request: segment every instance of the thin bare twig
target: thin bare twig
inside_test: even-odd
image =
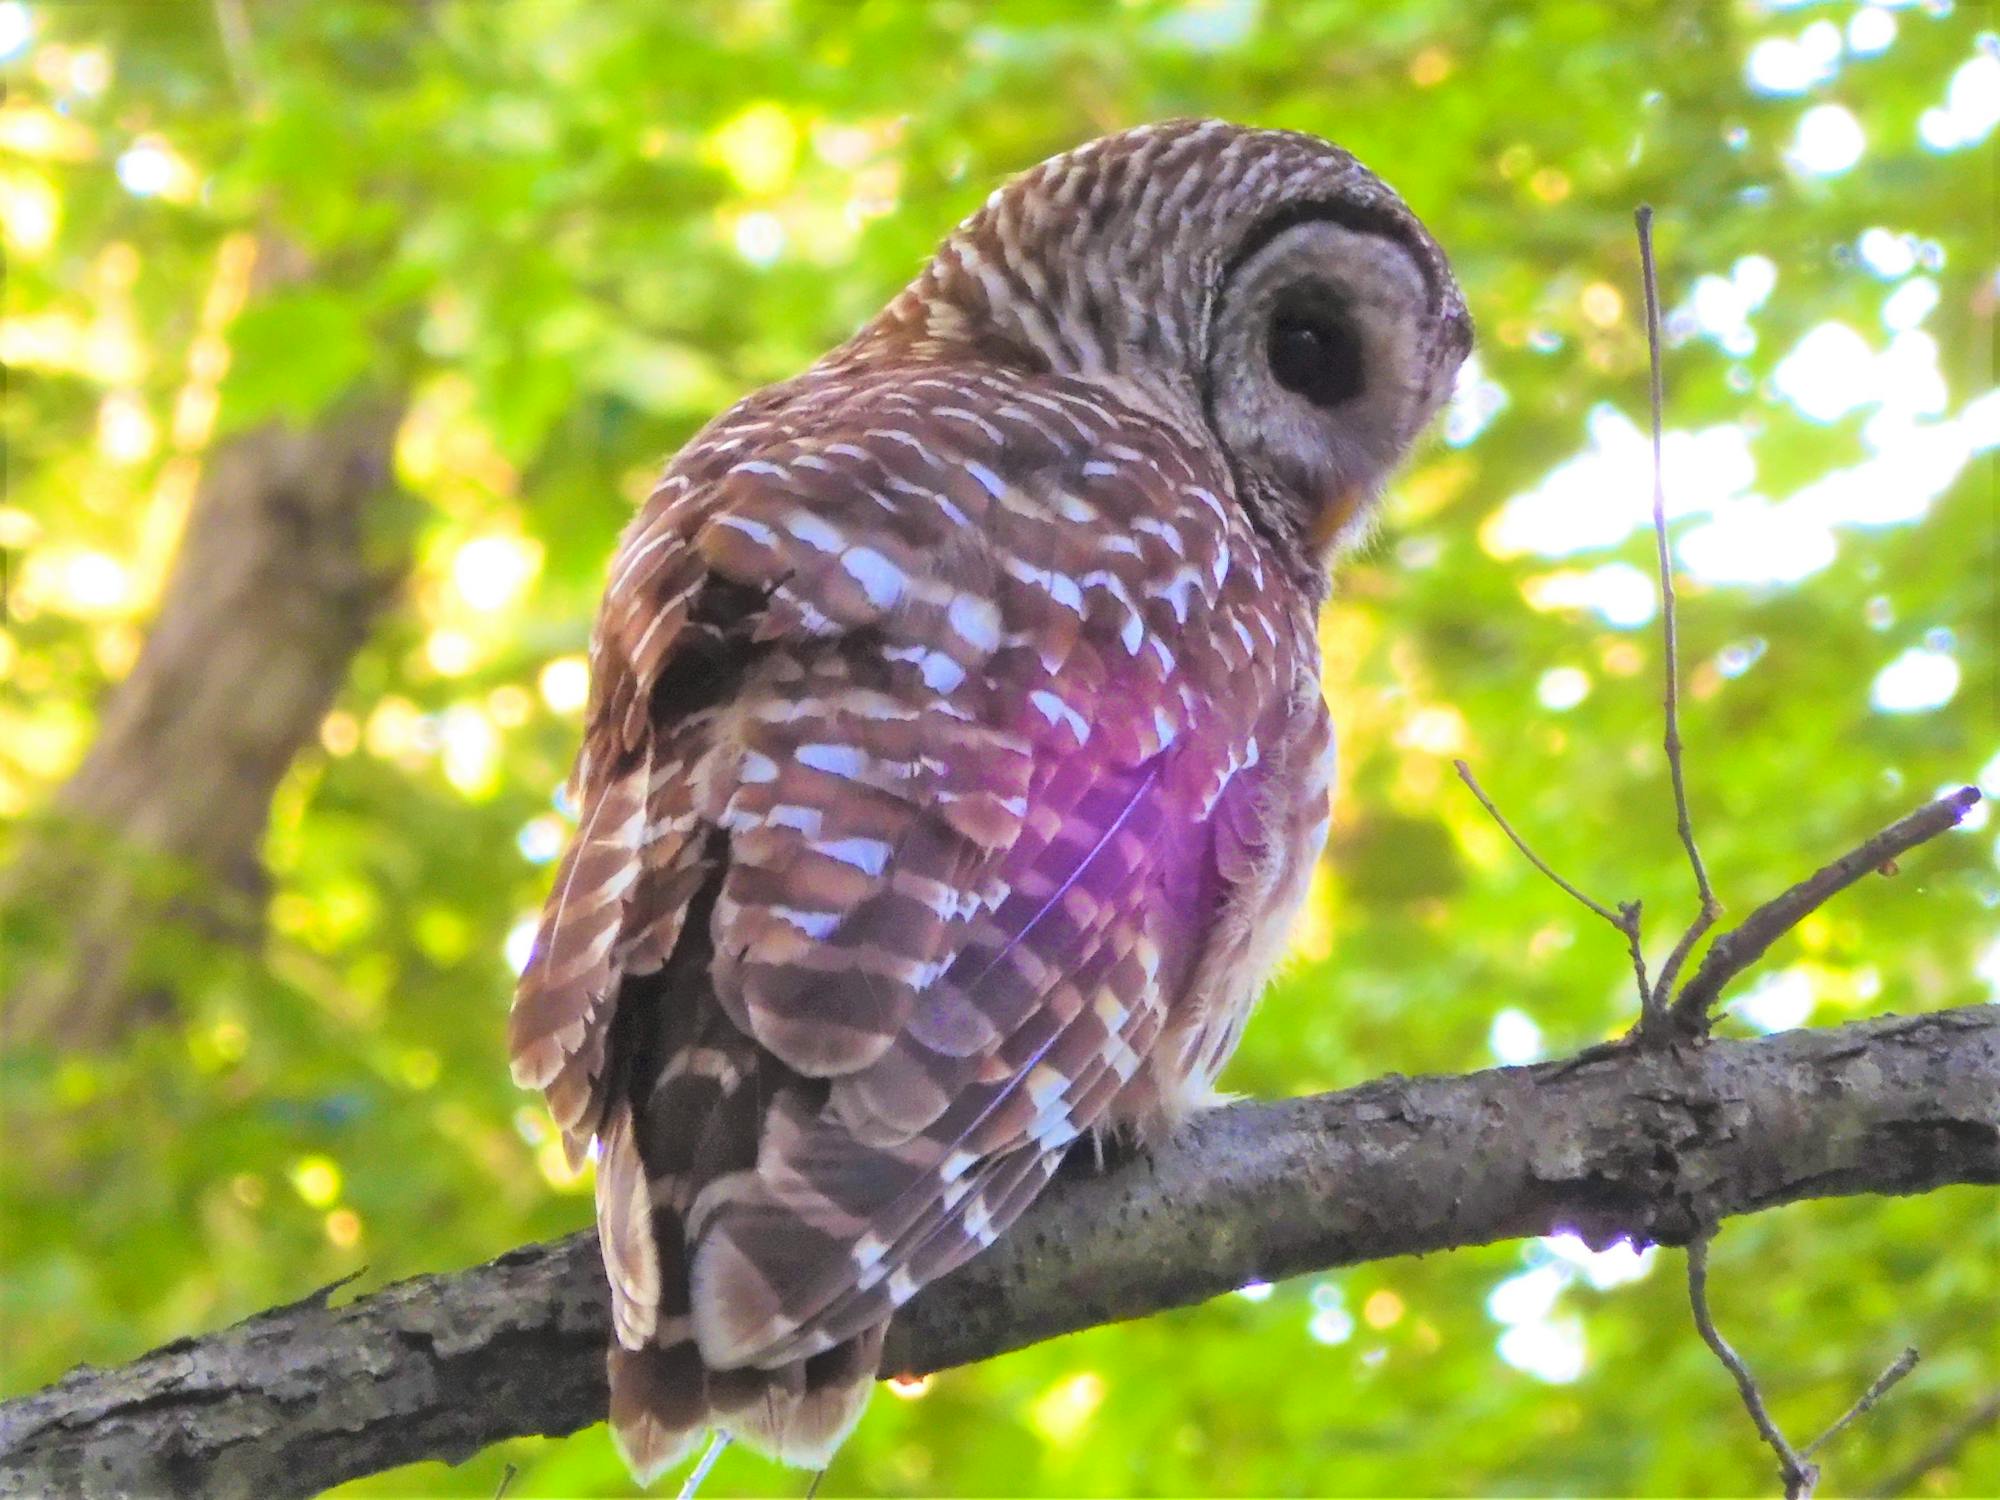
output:
[[[1664,745],[1675,802],[1677,829],[1695,880],[1701,909],[1663,964],[1657,984],[1646,997],[1645,1008],[1649,1017],[1664,1011],[1673,982],[1694,947],[1721,913],[1694,835],[1686,791],[1684,753],[1679,724],[1677,599],[1675,590],[1664,499],[1662,338],[1657,273],[1652,237],[1652,208],[1642,204],[1634,213],[1641,261],[1650,372],[1649,394],[1653,484],[1652,513],[1662,607],[1664,654]]]
[[[1928,1473],[1951,1462],[1969,1441],[2000,1422],[2000,1392],[1995,1392],[1958,1422],[1945,1430],[1914,1458],[1876,1483],[1864,1492],[1878,1500],[1893,1500],[1915,1488]]]
[[[1480,786],[1467,763],[1461,759],[1453,762],[1456,772],[1489,815],[1532,865],[1569,896],[1621,932],[1628,931],[1629,918],[1590,897],[1558,873],[1528,845]]]
[[[1705,1023],[1707,1012],[1727,983],[1760,959],[1772,943],[1835,894],[1904,853],[1956,826],[1981,798],[1979,790],[1968,785],[1921,807],[1752,912],[1741,924],[1718,937],[1672,1004],[1675,1021],[1696,1029]]]
[[[1620,904],[1616,911],[1593,899],[1557,872],[1531,848],[1478,783],[1468,764],[1462,759],[1453,762],[1456,772],[1488,814],[1529,862],[1561,890],[1623,934],[1635,975],[1642,1009],[1648,1004],[1651,992],[1641,942],[1641,905],[1638,901]]]
[[[1627,940],[1628,956],[1634,972],[1643,1017],[1652,990],[1648,978],[1642,943],[1642,925],[1643,903],[1638,900],[1620,903],[1619,911],[1623,921],[1621,925]]]
[[[1900,1356],[1885,1369],[1850,1408],[1821,1434],[1798,1451],[1801,1459],[1808,1458],[1868,1411],[1916,1367],[1921,1356],[1915,1347],[1906,1347]]]
[[[1704,1234],[1691,1241],[1687,1248],[1687,1273],[1690,1304],[1696,1326],[1707,1345],[1735,1380],[1743,1404],[1764,1440],[1778,1458],[1787,1500],[1809,1500],[1818,1477],[1818,1470],[1794,1451],[1771,1417],[1754,1376],[1717,1329],[1707,1301],[1707,1252],[1710,1235]]]
[[[511,1462],[506,1464],[501,1478],[491,1500],[503,1500],[518,1475],[518,1467]]]

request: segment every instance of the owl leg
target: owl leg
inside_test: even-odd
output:
[[[693,1500],[711,1470],[731,1441],[731,1436],[728,1432],[718,1429],[700,1460],[684,1481],[679,1494],[679,1500]]]

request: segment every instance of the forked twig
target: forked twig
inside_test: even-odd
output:
[[[1716,1327],[1707,1299],[1707,1253],[1710,1235],[1703,1233],[1687,1246],[1687,1276],[1690,1305],[1695,1323],[1703,1340],[1732,1376],[1738,1388],[1743,1405],[1765,1441],[1779,1459],[1787,1500],[1808,1500],[1818,1479],[1818,1469],[1794,1451],[1771,1417],[1754,1376]]]
[[[1854,1404],[1819,1436],[1799,1450],[1800,1459],[1808,1458],[1868,1411],[1916,1367],[1921,1357],[1915,1347],[1906,1347],[1900,1356],[1885,1369]]]
[[[1718,937],[1672,1004],[1675,1020],[1699,1028],[1726,983],[1759,960],[1771,945],[1830,897],[1913,848],[1956,826],[1981,798],[1978,788],[1967,786],[1940,797],[1903,818],[1753,911],[1741,924]]]

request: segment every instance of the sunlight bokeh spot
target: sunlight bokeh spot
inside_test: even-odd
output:
[[[22,169],[0,173],[0,231],[13,255],[32,260],[46,253],[54,241],[61,220],[61,206],[58,194],[47,178],[31,170]]]
[[[1751,48],[1745,63],[1745,76],[1753,92],[1780,96],[1802,94],[1835,75],[1843,41],[1838,27],[1824,20],[1810,23],[1798,37],[1773,36],[1762,39]]]
[[[1509,1365],[1547,1384],[1570,1384],[1579,1379],[1587,1366],[1587,1348],[1582,1321],[1573,1316],[1560,1319],[1527,1322],[1508,1328],[1496,1342],[1500,1357]]]
[[[131,391],[116,391],[107,395],[100,405],[97,439],[99,450],[114,463],[129,465],[141,462],[152,455],[158,440],[158,427],[141,398]]]
[[[133,582],[126,562],[108,552],[81,547],[68,549],[51,548],[31,554],[19,577],[19,592],[39,604],[76,619],[93,620],[116,618],[127,610],[132,601]]]
[[[1718,672],[1726,679],[1740,678],[1762,659],[1767,649],[1767,642],[1761,637],[1754,637],[1747,640],[1729,643],[1718,651],[1715,661]]]
[[[487,696],[485,708],[495,724],[503,728],[515,728],[527,723],[534,710],[534,696],[519,685],[510,683],[494,688]]]
[[[1618,560],[1590,570],[1563,570],[1525,581],[1523,592],[1532,606],[1540,610],[1590,609],[1614,627],[1634,628],[1651,623],[1657,612],[1657,586],[1653,576],[1632,564]]]
[[[535,864],[547,863],[561,853],[567,835],[565,826],[561,820],[551,815],[541,815],[525,823],[518,832],[516,840],[517,847],[524,859]]]
[[[1441,47],[1431,46],[1420,49],[1411,60],[1409,74],[1411,81],[1419,87],[1426,88],[1433,87],[1442,82],[1449,76],[1452,69],[1451,55]]]
[[[1918,261],[1916,237],[1910,234],[1896,234],[1880,226],[1874,226],[1862,232],[1855,245],[1863,262],[1878,276],[1891,280],[1904,276],[1916,268]]]
[[[12,551],[24,550],[40,539],[41,529],[39,522],[27,511],[12,506],[0,506],[0,549]]]
[[[510,533],[481,536],[463,543],[452,556],[451,577],[454,589],[468,607],[479,612],[497,612],[512,607],[540,570],[542,550],[538,542]]]
[[[1335,885],[1333,873],[1325,861],[1319,861],[1312,871],[1307,899],[1300,907],[1287,940],[1287,957],[1294,960],[1309,963],[1324,962],[1333,955],[1335,925],[1333,911]]]
[[[1770,1033],[1799,1028],[1811,1015],[1817,1002],[1809,974],[1799,966],[1792,966],[1776,973],[1763,976],[1727,1007],[1759,1032]]]
[[[2000,121],[2000,59],[1990,51],[1983,51],[1959,67],[1949,83],[1944,105],[1926,110],[1919,118],[1919,137],[1925,146],[1936,151],[1954,151],[1982,143]]]
[[[558,713],[569,714],[580,712],[587,701],[589,689],[589,671],[586,659],[579,654],[555,659],[545,664],[538,676],[538,686],[544,701],[550,709]]]
[[[1452,447],[1463,447],[1474,441],[1507,405],[1506,391],[1486,373],[1478,355],[1474,352],[1460,368],[1446,412],[1444,434],[1446,443]]]
[[[362,1222],[359,1215],[351,1209],[341,1208],[328,1213],[324,1221],[324,1230],[329,1241],[339,1248],[350,1248],[359,1242],[362,1232]]]
[[[1901,714],[1929,712],[1945,705],[1957,694],[1961,678],[1961,669],[1955,657],[1945,652],[1924,648],[1909,648],[1893,659],[1876,674],[1870,689],[1870,702],[1878,712]]]
[[[750,195],[767,195],[782,189],[791,177],[799,146],[799,134],[791,118],[779,104],[766,102],[751,105],[719,128],[712,139],[713,152],[737,187]]]
[[[1395,742],[1399,745],[1437,756],[1451,756],[1462,752],[1470,742],[1463,713],[1451,705],[1429,705],[1414,712],[1396,732]]]
[[[1884,326],[1894,333],[1916,328],[1938,306],[1940,295],[1936,282],[1928,277],[1919,276],[1911,278],[1895,289],[1884,301],[1881,316]]]
[[[2000,1000],[2000,938],[1995,938],[1982,949],[1975,965],[1975,974],[1987,984],[1990,996]]]
[[[320,729],[320,740],[324,749],[333,756],[342,757],[352,754],[359,746],[361,739],[360,723],[353,714],[344,710],[336,710],[324,716]]]
[[[1555,465],[1534,488],[1509,498],[1481,527],[1481,543],[1491,556],[1504,559],[1530,552],[1551,558],[1615,545],[1651,521],[1651,453],[1649,440],[1633,420],[1609,404],[1599,404],[1585,418],[1589,445],[1584,451]],[[1672,428],[1664,436],[1669,519],[1705,512],[1749,488],[1757,474],[1747,431],[1739,424],[1732,423],[1691,431]]]
[[[1488,1295],[1486,1305],[1488,1314],[1495,1322],[1511,1325],[1541,1320],[1552,1310],[1568,1280],[1568,1275],[1562,1268],[1552,1265],[1541,1265],[1506,1278],[1495,1286]]]
[[[369,754],[382,759],[398,759],[420,748],[421,716],[415,705],[405,698],[390,694],[377,701],[366,722],[363,739]]]
[[[185,202],[193,198],[200,182],[191,165],[157,135],[143,136],[118,157],[115,170],[120,182],[133,196],[146,197],[156,196],[175,202]]]
[[[0,106],[0,148],[26,157],[62,161],[87,161],[97,155],[97,141],[93,132],[81,124],[51,110],[32,104],[10,104]]]
[[[1600,328],[1614,327],[1624,314],[1624,300],[1622,294],[1610,284],[1602,281],[1587,284],[1580,295],[1580,307],[1586,319]]]
[[[1775,505],[1757,496],[1746,496],[1717,508],[1713,520],[1688,529],[1677,542],[1675,552],[1690,573],[1709,582],[1751,585],[1797,583],[1826,567],[1837,555],[1837,543],[1827,526],[1796,500]]]
[[[761,210],[743,214],[736,219],[732,233],[732,239],[739,255],[753,266],[767,267],[775,263],[783,253],[786,237],[783,223],[775,214]]]
[[[1403,1299],[1390,1289],[1382,1288],[1372,1293],[1363,1304],[1362,1319],[1369,1327],[1379,1331],[1393,1326],[1403,1317],[1406,1309]]]
[[[1322,1280],[1312,1286],[1308,1297],[1314,1310],[1307,1323],[1308,1336],[1315,1342],[1329,1346],[1344,1344],[1352,1337],[1356,1327],[1355,1319],[1346,1307],[1344,1290],[1338,1282]]]
[[[1976,784],[1987,799],[2000,799],[2000,749],[1996,751],[1981,767],[1975,778]]]
[[[1844,322],[1826,321],[1811,328],[1776,366],[1773,376],[1775,388],[1811,421],[1830,423],[1870,400],[1876,392],[1875,351],[1863,336]]]
[[[321,1208],[328,1207],[339,1197],[342,1183],[341,1171],[334,1161],[322,1154],[301,1158],[293,1164],[289,1176],[296,1192],[308,1205]]]
[[[1649,1244],[1641,1249],[1628,1240],[1619,1240],[1602,1250],[1594,1250],[1579,1236],[1567,1231],[1539,1240],[1540,1246],[1581,1273],[1594,1289],[1603,1291],[1642,1280],[1651,1274],[1657,1259],[1657,1247]]]
[[[456,789],[468,795],[482,795],[491,791],[496,785],[500,744],[498,732],[483,712],[472,704],[457,704],[447,710],[441,721],[442,765],[446,778]]]
[[[1545,707],[1558,712],[1573,708],[1582,703],[1590,694],[1592,683],[1588,673],[1574,666],[1564,666],[1551,669],[1540,677],[1536,691],[1537,700]]]
[[[28,45],[33,35],[33,24],[27,5],[20,0],[5,0],[0,5],[0,58],[12,57]]]
[[[503,955],[510,970],[517,976],[524,971],[531,956],[539,926],[539,914],[532,914],[519,920],[509,929],[503,944]]]
[[[552,1135],[535,1150],[535,1159],[538,1172],[552,1188],[565,1193],[574,1193],[589,1190],[594,1175],[587,1166],[571,1167],[560,1135]],[[589,1161],[595,1162],[594,1149]]]
[[[1881,5],[1863,5],[1849,20],[1846,37],[1848,49],[1854,54],[1864,56],[1877,54],[1887,49],[1896,39],[1897,25],[1893,14]]]
[[[1031,1424],[1044,1440],[1057,1447],[1071,1446],[1083,1436],[1106,1394],[1105,1382],[1097,1373],[1086,1371],[1071,1376],[1053,1385],[1034,1401],[1029,1410]]]
[[[464,631],[446,628],[434,631],[425,638],[424,658],[431,670],[441,676],[452,677],[464,675],[476,665],[480,655],[477,641]]]
[[[1509,1007],[1501,1010],[1494,1017],[1488,1033],[1488,1047],[1497,1060],[1506,1065],[1524,1065],[1538,1060],[1544,1055],[1544,1040],[1542,1030],[1532,1018],[1519,1008]]]
[[[1308,1321],[1308,1336],[1321,1345],[1336,1346],[1349,1342],[1355,1330],[1355,1320],[1344,1307],[1327,1307],[1316,1310]]]

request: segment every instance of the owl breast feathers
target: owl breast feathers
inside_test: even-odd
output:
[[[678,1461],[710,1425],[789,1462],[821,1466],[861,1414],[893,1309],[1006,1231],[1081,1133],[1162,1126],[1205,1099],[1277,950],[1325,835],[1332,738],[1319,692],[1316,624],[1329,550],[1365,526],[1368,502],[1447,390],[1470,330],[1441,253],[1397,199],[1342,152],[1303,136],[1196,121],[1131,131],[1055,159],[995,194],[878,319],[800,378],[749,397],[683,449],[620,542],[593,641],[593,694],[574,780],[580,815],[510,1016],[514,1077],[544,1092],[574,1156],[597,1144],[597,1214],[617,1333],[610,1359],[613,1434],[642,1477]]]

